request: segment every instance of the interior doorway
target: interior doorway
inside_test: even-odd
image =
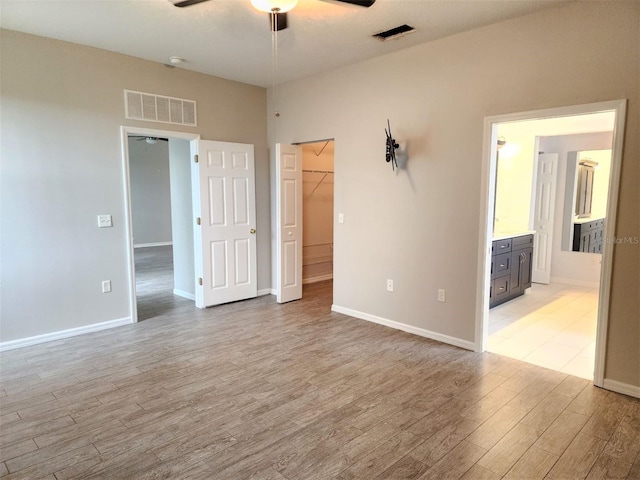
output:
[[[302,273],[303,285],[323,281],[329,281],[333,279],[333,225],[334,199],[334,140],[328,140],[320,142],[302,144],[303,214],[303,236]]]
[[[194,300],[193,283],[193,248],[189,141],[180,139],[142,135],[128,135],[129,164],[129,180],[131,196],[131,218],[133,234],[134,261],[137,316],[139,321],[156,317],[182,306]]]
[[[125,201],[127,217],[127,234],[129,245],[131,317],[135,322],[159,316],[177,308],[194,307],[195,294],[193,220],[190,151],[190,141],[200,136],[176,132],[122,127],[123,163],[125,182]]]
[[[498,147],[496,198],[494,222],[494,238],[536,232],[531,265],[531,286],[524,294],[490,309],[488,351],[583,378],[593,380],[602,240],[602,233],[606,216],[611,159],[611,150],[615,117],[612,111],[585,115],[502,123],[497,124]],[[582,251],[573,248],[574,238],[580,240],[580,229],[592,223],[600,225],[599,231],[592,229],[592,242]],[[580,169],[591,164],[591,183],[580,182]]]
[[[487,174],[486,229],[482,235],[483,272],[478,293],[481,307],[476,339],[480,351],[488,350],[568,373],[592,379],[596,385],[602,386],[613,245],[604,240],[613,237],[619,179],[625,102],[618,101],[494,117],[485,121],[487,143],[485,169]],[[599,252],[575,252],[567,248],[581,223],[575,210],[580,157],[610,148],[610,170],[599,175],[609,187],[599,214],[605,219],[600,232]],[[504,249],[521,248],[525,234],[534,238],[530,274],[539,269],[529,290],[489,311],[493,285],[509,290],[509,277],[502,283],[496,282],[501,274],[491,267],[497,256],[492,251],[499,242]],[[587,355],[590,348],[590,367],[579,369],[568,365],[575,357]],[[497,262],[509,269],[508,262]],[[600,218],[590,218],[595,225]]]

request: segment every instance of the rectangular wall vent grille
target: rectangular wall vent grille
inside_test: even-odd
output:
[[[125,113],[127,119],[141,120],[192,126],[196,126],[196,103],[192,100],[170,97],[135,91],[125,90]]]

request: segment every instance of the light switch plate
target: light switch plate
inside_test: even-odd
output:
[[[101,228],[113,227],[112,219],[112,216],[110,215],[98,215],[98,226]]]
[[[339,213],[338,216],[338,223],[340,224],[344,224],[344,215],[343,213]]]

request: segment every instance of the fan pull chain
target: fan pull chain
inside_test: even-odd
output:
[[[278,29],[279,27],[278,22],[279,18],[278,9],[274,9],[272,14],[274,18],[273,21],[272,46],[272,96],[276,118],[280,116],[278,109],[278,91],[277,93],[278,81],[277,77],[278,71]]]

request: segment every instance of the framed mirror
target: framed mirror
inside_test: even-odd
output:
[[[607,150],[597,150],[568,152],[566,170],[566,181],[563,226],[563,250],[567,251],[602,254],[602,247],[608,195],[611,160],[611,149]]]

